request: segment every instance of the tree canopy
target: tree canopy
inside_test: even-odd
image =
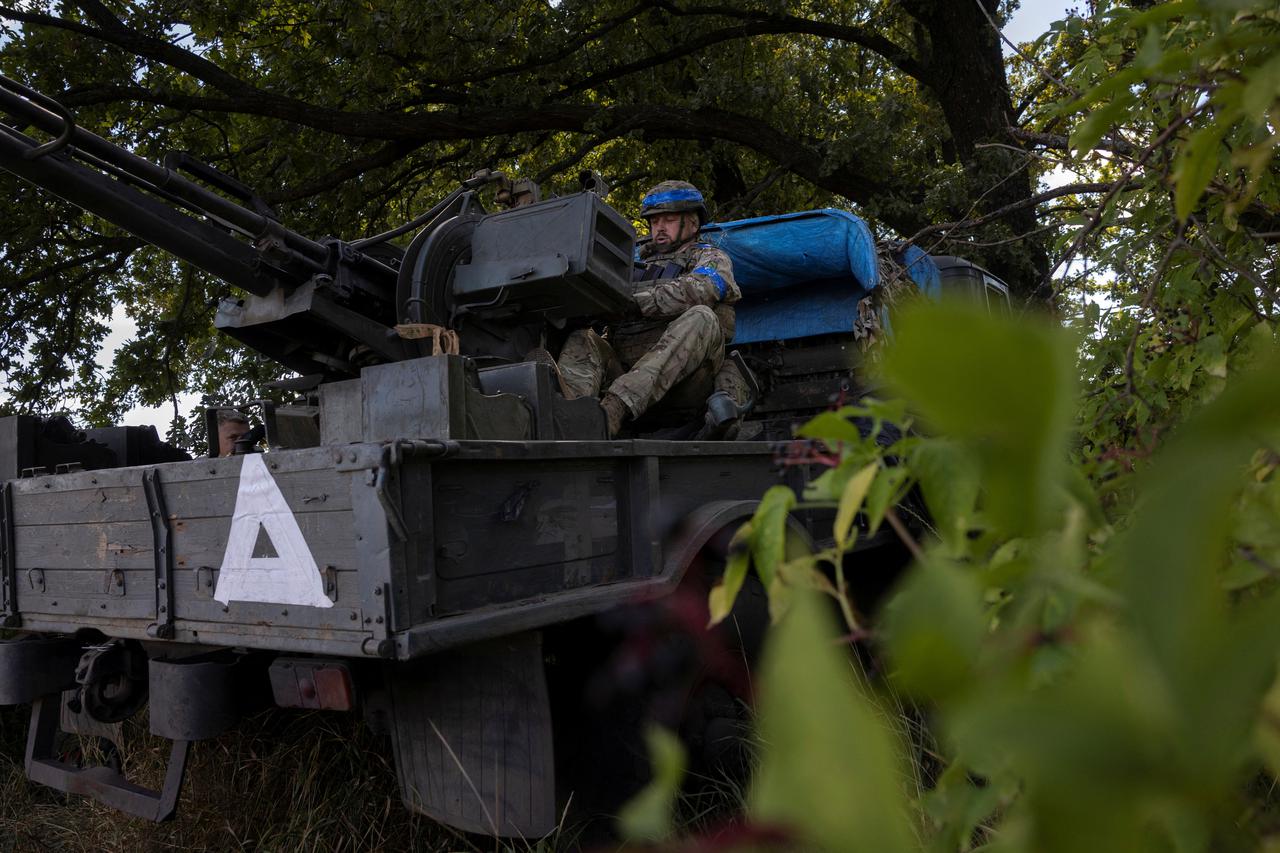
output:
[[[189,151],[259,190],[292,227],[305,233],[357,238],[406,221],[479,167],[495,167],[564,187],[580,167],[596,168],[613,181],[615,206],[632,210],[645,186],[673,176],[692,180],[709,191],[719,219],[832,205],[855,208],[886,237],[907,238],[940,224],[995,214],[959,236],[966,255],[989,264],[1027,296],[1048,276],[1045,236],[1037,227],[1032,189],[1037,163],[1023,158],[1010,131],[1025,108],[1011,96],[997,29],[1008,10],[998,3],[894,2],[581,2],[417,3],[157,2],[122,4],[88,0],[0,7],[5,36],[0,69],[68,105],[81,124],[154,160],[169,150]],[[0,230],[5,251],[0,283],[8,314],[21,320],[0,333],[0,361],[12,407],[35,410],[79,403],[93,421],[109,419],[136,402],[159,403],[175,388],[227,393],[229,379],[250,385],[274,370],[210,335],[208,302],[221,288],[105,225],[4,177],[15,203]],[[114,303],[121,303],[140,326],[105,377],[96,372],[93,359]],[[947,250],[951,232],[931,231],[930,246]]]

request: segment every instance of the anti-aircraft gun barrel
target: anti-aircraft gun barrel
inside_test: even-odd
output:
[[[359,362],[400,360],[412,354],[394,334],[398,257],[393,246],[364,251],[334,238],[317,241],[284,227],[266,202],[241,182],[184,154],[170,153],[159,166],[77,125],[70,111],[56,101],[16,81],[0,76],[0,120],[0,151],[0,167],[64,199],[245,292],[245,298],[224,300],[214,325],[303,375],[346,376],[358,374]],[[28,135],[31,128],[54,138],[43,143]]]
[[[545,325],[562,328],[570,321],[623,314],[631,308],[633,231],[629,222],[600,199],[604,184],[596,178],[590,191],[540,201],[528,181],[523,193],[506,192],[508,211],[488,214],[476,195],[481,186],[506,180],[500,171],[480,170],[428,212],[390,231],[350,243],[332,237],[316,241],[284,227],[264,200],[238,180],[184,154],[170,153],[159,166],[78,126],[72,113],[56,101],[16,81],[0,76],[0,115],[13,117],[0,125],[0,166],[246,292],[220,301],[215,327],[297,372],[318,380],[358,376],[363,366],[432,354],[429,348],[416,342],[422,326],[447,326],[459,334],[461,354],[498,362],[518,361],[541,341]],[[405,250],[388,241],[412,230],[418,232]],[[44,143],[27,134],[32,130],[53,137]]]
[[[254,294],[265,295],[282,283],[293,283],[324,269],[328,248],[283,227],[266,211],[253,211],[178,174],[173,168],[156,165],[76,125],[71,115],[56,102],[8,78],[0,77],[0,111],[57,138],[42,145],[17,129],[0,123],[0,166],[31,183],[36,184],[232,284]],[[256,240],[271,239],[284,249],[277,264],[264,263],[262,252],[227,233],[229,228]],[[160,198],[213,221],[199,220],[176,209]],[[174,165],[191,165],[179,157],[173,159]]]

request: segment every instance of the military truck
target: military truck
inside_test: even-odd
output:
[[[721,564],[727,537],[775,482],[804,488],[807,465],[776,465],[776,447],[800,420],[858,392],[853,370],[867,330],[883,320],[867,300],[881,281],[880,262],[866,224],[846,212],[823,211],[708,226],[705,236],[731,252],[743,290],[736,355],[756,393],[737,441],[697,441],[705,412],[668,407],[621,440],[609,440],[597,401],[564,398],[552,366],[523,359],[576,327],[623,314],[630,303],[636,234],[589,175],[584,191],[550,199],[495,172],[480,172],[420,216],[387,233],[357,240],[312,239],[287,228],[253,189],[181,153],[155,165],[89,132],[62,105],[10,79],[0,78],[0,166],[226,282],[215,326],[297,374],[281,387],[294,401],[252,405],[260,430],[222,458],[211,413],[208,453],[192,458],[160,442],[151,428],[115,427],[78,432],[64,421],[0,418],[0,607],[8,638],[0,643],[0,704],[32,704],[25,768],[31,780],[155,820],[174,815],[191,742],[216,737],[260,705],[364,712],[389,730],[406,805],[463,831],[534,838],[550,832],[570,792],[589,802],[617,770],[618,721],[642,706],[626,691],[602,691],[593,676],[655,611],[652,602],[690,601],[696,630],[705,625],[705,590]],[[696,656],[692,667],[633,666],[630,688],[664,695],[666,720],[710,750],[714,731],[750,693],[740,668],[757,646],[765,617],[760,596],[746,595],[715,653]],[[140,788],[111,764],[86,767],[59,748],[61,732],[105,732],[146,705],[152,732],[173,742],[168,772],[159,791]],[[902,255],[902,269],[925,291],[951,282],[1006,293],[992,276],[959,260],[938,265],[915,248]],[[901,563],[891,540],[864,540],[860,559]],[[823,537],[825,520],[805,515],[792,520],[795,537]],[[490,187],[514,206],[487,212],[480,197]]]

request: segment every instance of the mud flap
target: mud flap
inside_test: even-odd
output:
[[[170,819],[177,809],[191,742],[219,735],[238,719],[237,701],[248,685],[236,681],[236,660],[207,654],[180,660],[150,660],[146,670],[151,704],[150,723],[152,733],[172,741],[162,788],[154,791],[131,782],[121,773],[119,761],[97,766],[85,766],[65,760],[58,747],[59,732],[76,732],[111,741],[119,754],[119,723],[110,724],[94,721],[88,709],[72,711],[63,693],[51,693],[33,701],[25,764],[29,779],[63,792],[84,795],[117,810],[156,822]],[[112,646],[102,646],[89,652],[111,652]],[[85,692],[71,694],[83,698]]]
[[[532,839],[544,836],[555,828],[555,789],[551,722],[540,632],[529,632],[442,653],[413,664],[389,665],[387,673],[391,726],[401,792],[407,806],[440,822],[468,832]]]
[[[59,730],[60,708],[60,694],[52,694],[34,701],[25,761],[27,776],[33,781],[64,792],[85,795],[115,809],[156,822],[168,820],[175,812],[182,784],[189,748],[189,741],[173,741],[162,790],[156,792],[129,782],[115,769],[105,766],[81,767],[62,761],[55,750],[55,738]]]

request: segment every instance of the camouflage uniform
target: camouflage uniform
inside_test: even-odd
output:
[[[725,346],[734,333],[733,303],[741,297],[726,253],[694,239],[668,253],[657,253],[647,243],[640,252],[646,269],[632,292],[642,317],[613,325],[603,337],[589,328],[571,333],[557,362],[567,390],[577,396],[598,396],[602,389],[620,398],[634,419],[675,388],[679,403],[699,408],[713,389],[726,389],[738,401],[746,400],[746,385],[734,364],[725,362]]]

